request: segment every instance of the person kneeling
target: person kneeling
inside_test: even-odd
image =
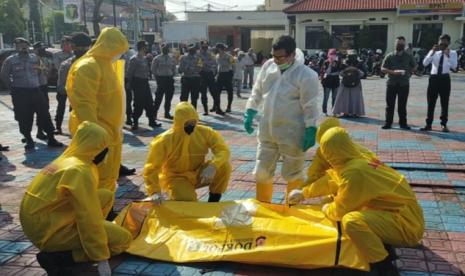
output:
[[[158,136],[151,142],[149,154],[144,169],[144,178],[147,195],[151,197],[154,202],[161,203],[161,195],[162,189],[167,192],[170,199],[177,201],[197,201],[197,196],[195,189],[209,185],[209,202],[218,202],[227,188],[232,170],[229,162],[230,156],[230,150],[219,133],[211,128],[203,125],[198,125],[199,118],[197,112],[191,104],[186,102],[181,102],[176,106],[173,127]],[[206,155],[212,150],[213,160],[205,161]]]
[[[314,195],[316,191],[326,191],[334,196],[333,202],[324,204],[322,210],[326,217],[331,220],[341,222],[343,230],[372,265],[372,269],[379,270],[387,269],[391,266],[388,254],[383,244],[406,247],[405,246],[416,246],[424,234],[424,222],[423,213],[410,186],[401,174],[381,162],[376,157],[369,160],[362,155],[355,143],[351,140],[347,131],[339,127],[332,127],[321,137],[321,152],[332,168],[321,178],[300,190],[292,190],[289,196],[289,202],[295,204]]]
[[[108,261],[111,255],[118,255],[128,248],[132,240],[131,234],[124,228],[104,220],[111,208],[113,199],[113,193],[105,189],[97,189],[98,183],[98,173],[96,165],[103,161],[108,150],[109,137],[105,130],[96,124],[86,121],[81,123],[70,145],[63,154],[42,170],[32,181],[23,197],[20,209],[20,221],[25,234],[40,251],[37,255],[37,259],[41,267],[45,269],[48,275],[68,275],[70,270],[66,268],[76,262],[97,261],[100,275],[111,275],[111,271]]]

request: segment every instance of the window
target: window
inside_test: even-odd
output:
[[[296,2],[298,0],[283,0],[283,3],[286,4],[292,4]]]
[[[335,48],[349,49],[353,49],[355,45],[355,37],[359,34],[360,30],[360,25],[335,25],[337,26],[332,26],[332,30],[333,46]]]
[[[426,24],[413,24],[413,39],[412,43],[414,47],[417,47],[429,49],[438,42],[439,37],[442,33],[442,23],[428,23]]]
[[[321,47],[321,43],[325,38],[325,30],[323,26],[306,26],[305,31],[305,48],[308,49],[320,49]]]

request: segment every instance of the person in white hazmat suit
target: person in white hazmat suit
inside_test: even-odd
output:
[[[257,158],[254,173],[257,185],[257,200],[264,202],[271,202],[273,191],[273,177],[278,159],[282,157],[283,161],[281,175],[287,182],[287,194],[294,189],[302,186],[304,182],[304,172],[305,152],[315,144],[316,123],[319,112],[317,99],[319,82],[317,74],[312,70],[303,64],[303,54],[296,47],[295,40],[289,36],[281,36],[274,43],[272,47],[273,58],[267,61],[262,67],[247,103],[244,118],[244,127],[249,134],[253,133],[253,119],[259,109],[263,111],[259,124]]]

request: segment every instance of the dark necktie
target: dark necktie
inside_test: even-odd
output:
[[[441,55],[438,68],[438,75],[441,75],[443,71],[444,55],[444,53],[441,53]]]

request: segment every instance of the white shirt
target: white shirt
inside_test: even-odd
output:
[[[243,58],[243,62],[245,66],[251,66],[255,64],[256,58],[255,54],[252,54],[252,58],[248,53],[245,53],[245,56]]]
[[[423,61],[423,66],[427,66],[432,63],[431,75],[436,75],[438,74],[438,70],[440,59],[441,59],[442,51],[437,51],[433,53],[432,49],[428,54]],[[449,56],[444,55],[442,74],[449,74],[451,69],[455,70],[457,67],[458,63],[457,52],[452,50],[451,49]]]

